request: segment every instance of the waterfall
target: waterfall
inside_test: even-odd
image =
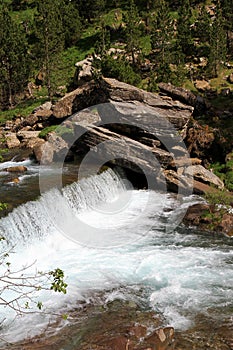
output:
[[[202,313],[211,317],[211,312],[220,319],[231,312],[233,296],[232,249],[233,242],[231,238],[198,233],[192,229],[185,229],[174,224],[183,209],[199,200],[195,195],[178,199],[169,194],[146,190],[131,189],[123,178],[109,169],[99,175],[88,177],[65,187],[61,191],[55,188],[43,194],[35,201],[31,201],[18,207],[6,217],[0,220],[0,234],[6,237],[9,246],[14,246],[15,253],[10,255],[11,266],[13,270],[35,262],[30,271],[48,271],[59,267],[64,271],[68,285],[67,296],[52,292],[38,291],[36,297],[43,302],[47,316],[34,314],[14,320],[14,315],[6,308],[0,308],[1,319],[5,319],[0,336],[11,341],[16,341],[33,335],[42,333],[48,324],[56,324],[57,318],[53,318],[52,313],[68,313],[84,301],[89,302],[90,297],[100,293],[103,297],[103,303],[117,298],[137,300],[139,291],[142,293],[143,305],[165,316],[165,324],[171,325],[178,329],[188,329],[193,323],[196,316]],[[172,225],[173,230],[166,230],[166,225]]]
[[[28,202],[16,208],[5,218],[0,221],[0,235],[6,238],[7,242],[13,245],[17,244],[18,242],[28,244],[34,239],[43,237],[49,234],[55,230],[59,224],[72,222],[73,213],[80,213],[96,206],[104,202],[113,201],[122,190],[126,189],[126,183],[114,170],[109,169],[100,175],[95,175],[65,187],[60,191],[55,188],[43,194],[38,200]]]

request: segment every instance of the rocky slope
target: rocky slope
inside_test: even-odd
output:
[[[92,155],[97,162],[117,164],[136,173],[144,174],[148,181],[172,191],[190,193],[194,188],[194,193],[205,193],[210,183],[219,188],[224,188],[221,180],[203,166],[206,162],[201,150],[200,134],[194,126],[193,115],[206,108],[204,101],[187,91],[175,88],[167,84],[161,86],[162,94],[149,93],[130,85],[108,78],[104,78],[99,81],[92,81],[67,94],[54,104],[48,102],[38,108],[25,119],[18,118],[5,124],[0,131],[4,145],[10,149],[19,148],[27,149],[41,164],[48,164],[57,160],[67,160],[78,154],[82,158],[85,154]],[[40,130],[52,125],[58,125],[57,131],[46,134],[45,140],[39,137]],[[202,139],[206,138],[205,143],[206,149],[214,143],[214,134],[208,131],[210,135],[203,132]]]

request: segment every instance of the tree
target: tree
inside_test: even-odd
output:
[[[61,3],[60,9],[62,21],[62,27],[64,32],[65,48],[75,45],[80,37],[81,29],[81,22],[78,9],[77,4],[72,2],[68,0],[62,0]]]
[[[48,95],[51,100],[53,96],[56,88],[56,72],[58,69],[58,63],[59,59],[64,47],[64,35],[61,9],[63,4],[62,0],[46,0],[42,1],[38,0],[36,2],[37,9],[36,22],[36,33],[38,40],[37,45],[38,55],[44,69],[46,77],[46,86],[48,91]]]
[[[126,49],[128,53],[130,53],[132,60],[133,65],[137,64],[136,63],[136,53],[138,53],[140,49],[140,39],[141,35],[140,24],[140,19],[137,8],[134,2],[134,0],[130,0],[129,2],[129,6],[125,16],[126,27],[125,31],[126,39]]]
[[[101,21],[100,26],[100,30],[98,34],[98,37],[95,44],[95,50],[96,54],[103,56],[107,53],[106,52],[110,47],[110,32],[107,28],[107,27],[104,23],[104,21]]]
[[[79,0],[77,6],[78,4],[78,9],[81,17],[83,18],[81,19],[87,20],[90,24],[92,21],[92,20],[97,18],[104,9],[105,7],[105,0],[94,0],[96,1],[88,0]]]
[[[156,56],[158,61],[161,65],[170,64],[170,54],[172,46],[172,42],[174,35],[174,24],[170,14],[170,10],[168,5],[165,0],[161,0],[158,7],[156,16],[153,22],[153,31],[151,37],[151,41],[152,47],[156,52]]]
[[[25,34],[20,26],[15,23],[11,17],[7,8],[2,2],[0,5],[0,104],[2,109],[12,108],[16,102],[16,95],[24,91],[27,85],[30,73],[30,61],[28,51],[28,46]]]
[[[224,24],[222,13],[222,10],[220,5],[220,1],[218,1],[215,11],[215,18],[213,22],[211,27],[210,44],[210,53],[208,59],[208,71],[211,77],[216,77],[218,76],[220,67],[222,62],[224,62],[226,58],[226,54],[227,40],[226,33],[223,26]]]
[[[190,1],[188,0],[182,0],[181,5],[178,12],[179,16],[178,20],[177,21],[177,42],[183,53],[187,56],[189,56],[193,54],[194,47],[193,42],[193,37],[191,29],[191,25],[193,24],[192,17],[192,9],[190,5]]]
[[[232,49],[233,49],[232,38],[231,32],[233,32],[233,0],[221,0],[220,2],[221,4],[222,12],[224,23],[224,27],[226,31],[227,37],[227,43],[228,53],[232,56],[233,56]]]
[[[195,29],[195,33],[196,35],[199,39],[200,43],[209,43],[210,39],[210,34],[211,24],[211,18],[209,13],[208,13],[204,4],[201,5],[196,22]]]

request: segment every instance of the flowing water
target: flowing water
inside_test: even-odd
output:
[[[57,323],[57,316],[52,314],[66,314],[83,303],[92,301],[102,292],[102,303],[118,299],[139,301],[145,309],[150,309],[163,313],[165,325],[171,325],[178,330],[184,330],[193,327],[196,318],[201,316],[220,320],[224,316],[232,317],[233,298],[232,239],[224,236],[199,233],[191,229],[184,229],[180,223],[183,214],[189,205],[201,200],[197,196],[191,196],[177,199],[174,195],[147,190],[134,190],[123,177],[109,169],[99,175],[92,176],[67,186],[61,190],[53,189],[45,193],[35,201],[30,201],[18,207],[0,221],[1,234],[7,238],[7,247],[14,246],[15,253],[10,254],[11,269],[16,270],[32,264],[25,272],[32,274],[36,271],[52,270],[57,267],[64,270],[68,287],[66,295],[41,290],[36,293],[35,298],[43,303],[46,314],[29,314],[14,320],[14,312],[1,306],[1,337],[9,341],[16,341],[42,333],[49,323],[56,325],[57,329],[65,325],[67,321]],[[14,298],[14,291],[5,290],[0,297],[7,299]]]

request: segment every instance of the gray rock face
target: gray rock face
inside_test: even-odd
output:
[[[187,176],[192,177],[196,180],[199,181],[209,184],[212,184],[221,189],[225,186],[224,185],[222,181],[216,175],[210,171],[204,168],[203,166],[199,165],[194,165],[187,167],[184,172]]]
[[[179,89],[167,84],[160,84],[160,90],[168,91],[169,97],[147,92],[143,90],[110,78],[104,78],[99,82],[92,81],[67,94],[54,105],[47,103],[39,107],[27,118],[17,126],[17,133],[11,133],[8,143],[8,148],[20,146],[32,149],[37,160],[42,164],[48,164],[56,160],[64,160],[69,150],[83,156],[86,152],[102,165],[108,162],[114,163],[136,172],[141,172],[154,177],[173,191],[178,191],[178,188],[187,189],[192,189],[192,183],[193,175],[196,182],[205,184],[213,184],[219,188],[223,188],[223,183],[213,174],[200,165],[199,153],[192,152],[196,144],[192,145],[193,134],[190,130],[189,122],[197,105],[198,99],[195,95],[185,90]],[[67,130],[66,136],[62,137],[54,132],[49,134],[46,141],[38,139],[39,130],[51,124],[60,125]],[[192,147],[188,150],[197,157],[191,159],[183,141],[185,138]],[[202,140],[206,141],[205,133]]]
[[[52,163],[54,160],[58,160],[61,158],[63,159],[67,153],[69,148],[67,143],[63,140],[61,136],[57,135],[55,132],[51,132],[48,136],[48,137],[47,141],[43,144],[39,145],[34,149],[34,153],[37,158],[40,162],[43,165]]]

